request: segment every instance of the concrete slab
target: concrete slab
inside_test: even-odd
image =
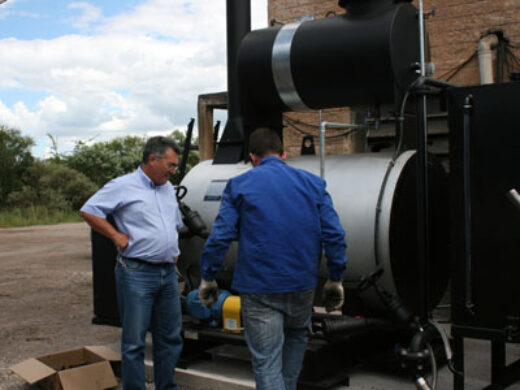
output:
[[[180,390],[240,390],[255,389],[254,378],[249,362],[245,357],[243,348],[227,347],[223,346],[213,350],[213,360],[203,360],[193,363],[186,369],[176,369],[176,379]],[[409,377],[400,369],[390,370],[386,364],[370,363],[356,366],[350,368],[348,374],[350,378],[349,386],[338,386],[330,390],[397,390],[416,389]],[[483,340],[465,339],[465,376],[465,390],[472,390],[482,389],[490,383],[491,377],[491,342]],[[437,389],[444,390],[453,389],[453,375],[446,365],[438,370]],[[148,334],[146,364],[147,381],[153,382],[153,365],[151,356],[151,339]],[[520,359],[520,344],[507,344],[507,364]],[[508,390],[520,390],[520,382],[508,387]],[[153,385],[148,384],[147,389],[153,389]],[[232,354],[237,351],[236,359]],[[118,349],[117,345],[112,347]]]

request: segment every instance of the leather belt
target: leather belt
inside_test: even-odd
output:
[[[153,262],[144,260],[137,258],[133,258],[129,257],[121,256],[123,260],[130,260],[135,262],[142,263],[147,265],[158,266],[172,265],[175,263],[171,262]]]

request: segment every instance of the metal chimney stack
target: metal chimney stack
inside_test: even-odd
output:
[[[240,43],[244,36],[248,34],[251,30],[251,5],[250,0],[227,0],[227,68],[228,86],[227,99],[228,119],[214,159],[214,163],[234,163],[242,159],[244,138],[243,120],[241,110],[241,100],[239,91],[239,87],[237,65],[237,54]]]

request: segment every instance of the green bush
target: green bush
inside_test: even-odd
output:
[[[22,136],[20,131],[16,129],[11,129],[6,126],[0,125],[0,205],[4,202],[12,191],[20,190],[23,184],[21,178],[29,166],[33,163],[34,159],[29,149],[34,145],[34,141],[29,137]]]
[[[107,142],[100,142],[89,146],[82,142],[77,143],[72,154],[66,157],[58,153],[57,141],[52,135],[47,134],[53,143],[53,157],[46,161],[35,161],[30,150],[34,143],[30,137],[24,137],[19,130],[0,125],[0,226],[24,226],[34,224],[46,224],[80,220],[77,211],[90,196],[100,187],[113,178],[132,172],[141,164],[146,138],[133,136],[119,137]],[[191,150],[187,162],[187,171],[199,161],[198,151]],[[183,148],[185,143],[185,135],[180,131],[176,130],[169,135]],[[178,183],[179,171],[172,178],[172,182]],[[197,140],[193,139],[193,145],[197,145]]]
[[[30,205],[30,206],[21,208],[21,207],[14,208],[7,210],[0,210],[0,227],[17,227],[33,225],[49,224],[53,224],[67,222],[78,222],[82,220],[77,212],[69,210],[50,210],[43,206],[38,206]]]
[[[142,153],[147,140],[146,138],[133,136],[126,136],[113,139],[111,141],[95,143],[89,146],[82,142],[77,143],[72,154],[65,159],[66,165],[84,174],[99,187],[103,186],[107,182],[119,176],[135,171],[142,162]],[[191,150],[188,158],[186,172],[199,162],[199,151]],[[185,143],[185,136],[180,130],[175,130],[168,136],[177,142],[182,149]],[[172,178],[173,183],[178,183],[179,171]],[[198,142],[196,138],[191,144],[196,145]]]
[[[21,190],[13,192],[8,196],[7,205],[13,208],[15,207],[42,206],[52,211],[61,210],[63,211],[79,209],[88,198],[99,188],[93,183],[83,174],[75,170],[64,165],[40,161],[35,163],[32,167],[28,168],[24,180],[25,184]]]
[[[122,137],[106,142],[99,142],[89,146],[81,142],[77,143],[72,154],[66,158],[66,163],[69,167],[81,172],[99,187],[112,179],[133,171],[140,165],[142,158],[142,152],[146,141],[143,137],[127,136]]]

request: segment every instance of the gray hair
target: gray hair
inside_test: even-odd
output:
[[[174,152],[179,155],[181,152],[179,145],[172,139],[167,137],[161,136],[156,136],[149,139],[146,144],[143,151],[143,164],[147,163],[150,155],[154,155],[157,159],[163,157],[167,149],[169,148],[173,149]]]

